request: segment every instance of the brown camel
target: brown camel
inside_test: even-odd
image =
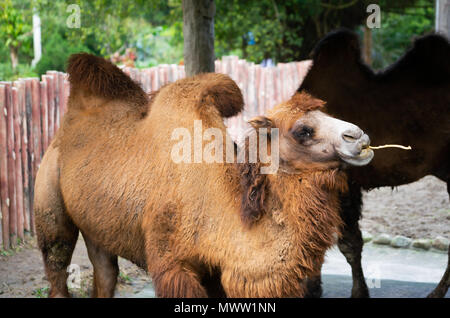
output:
[[[370,165],[358,170],[349,169],[349,193],[342,198],[342,217],[344,221],[343,235],[337,244],[352,268],[353,280],[352,297],[365,297],[369,296],[361,265],[361,254],[363,243],[358,223],[361,216],[361,191],[383,186],[397,186],[415,181],[427,175],[433,175],[447,183],[447,188],[450,195],[450,46],[448,40],[438,35],[430,35],[417,39],[411,49],[398,61],[385,70],[376,73],[362,61],[358,36],[349,30],[339,30],[328,35],[321,40],[313,52],[313,64],[298,92],[307,92],[327,102],[327,111],[334,116],[350,121],[364,128],[376,145],[391,144],[411,145],[413,150],[381,149]],[[429,296],[434,297],[444,297],[450,285],[450,268],[449,265],[439,285]],[[321,295],[320,276],[311,281],[311,294],[317,296]]]
[[[251,121],[256,131],[263,132],[265,128],[279,128],[270,131],[268,150],[273,154],[275,137],[279,142],[280,168],[276,174],[261,174],[262,162],[250,162],[248,155],[243,163],[175,163],[171,155],[174,146],[173,131],[181,127],[194,135],[194,120],[201,120],[205,129],[216,128],[225,136],[227,131],[222,119],[240,112],[244,104],[239,88],[228,76],[220,74],[205,74],[180,80],[163,88],[149,100],[142,90],[114,65],[100,58],[85,54],[70,57],[68,70],[71,87],[68,110],[58,133],[44,157],[35,184],[35,207],[37,235],[53,297],[68,297],[66,268],[70,263],[79,232],[83,235],[94,270],[93,297],[113,297],[118,272],[117,255],[125,258],[147,270],[153,280],[157,297],[198,297],[217,296],[240,297],[301,297],[305,293],[305,277],[318,274],[326,249],[334,243],[341,224],[338,208],[340,194],[346,191],[346,178],[341,169],[348,164],[359,165],[368,164],[374,153],[368,149],[369,139],[357,126],[331,117],[322,112],[323,102],[304,93],[295,95],[291,100],[278,106],[266,117],[258,117]]]

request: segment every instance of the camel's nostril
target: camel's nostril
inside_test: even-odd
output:
[[[345,141],[350,142],[356,142],[357,139],[354,137],[350,135],[345,134],[342,136]]]
[[[364,133],[360,130],[348,130],[344,132],[343,131],[342,138],[347,142],[354,143],[358,141],[361,137],[363,134]]]

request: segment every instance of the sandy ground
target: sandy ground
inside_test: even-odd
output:
[[[0,256],[0,298],[15,297],[47,297],[48,287],[48,281],[46,280],[42,258],[40,252],[36,247],[36,243],[34,239],[30,239],[29,242],[18,251],[8,256]],[[116,297],[129,296],[141,290],[150,280],[144,271],[125,259],[119,258],[120,273],[116,290]],[[69,290],[74,297],[89,297],[92,286],[92,275],[93,269],[88,257],[84,242],[81,236],[80,236],[72,258],[72,264],[78,264],[80,271],[80,279],[79,283],[80,287]]]
[[[363,211],[363,217],[360,223],[361,229],[369,232],[372,234],[387,233],[393,235],[403,235],[412,238],[434,238],[437,236],[443,236],[450,239],[450,206],[449,197],[445,183],[438,179],[432,176],[428,176],[416,182],[395,188],[385,187],[373,190],[364,194],[363,200],[364,204]]]
[[[450,205],[445,183],[433,177],[429,176],[417,182],[394,189],[388,188],[377,189],[364,194],[364,201],[363,218],[360,223],[362,229],[374,234],[381,233],[397,234],[415,238],[433,238],[440,235],[450,238]],[[48,289],[48,283],[45,276],[40,253],[36,248],[35,240],[30,239],[28,243],[8,256],[0,255],[0,297],[46,297]],[[128,297],[142,290],[150,281],[145,272],[123,259],[119,259],[120,272],[118,287],[116,293],[117,297]],[[89,297],[92,281],[92,270],[83,241],[79,239],[73,258],[72,263],[80,266],[81,278],[81,288],[70,290],[75,297]]]

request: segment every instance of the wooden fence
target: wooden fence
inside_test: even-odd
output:
[[[69,84],[65,73],[50,71],[41,78],[26,78],[11,82],[0,82],[0,118],[0,210],[1,226],[0,233],[3,249],[13,248],[28,235],[34,235],[35,226],[32,202],[35,176],[43,155],[59,126],[67,107],[67,100],[69,93]],[[264,67],[230,56],[216,61],[216,72],[228,74],[236,81],[242,91],[245,102],[245,109],[241,114],[227,120],[226,124],[232,137],[237,139],[248,126],[246,120],[256,115],[261,114],[292,95],[299,86],[307,71],[311,61],[280,63],[275,67]],[[147,92],[159,89],[163,85],[185,77],[184,67],[177,65],[161,65],[146,69],[123,68],[125,72],[133,79],[141,83],[142,88]]]

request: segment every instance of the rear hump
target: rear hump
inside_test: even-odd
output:
[[[201,92],[199,100],[199,106],[212,104],[216,107],[222,117],[225,118],[231,117],[236,115],[242,111],[244,107],[244,100],[241,91],[238,86],[228,75],[217,73],[206,73],[200,74],[191,79],[201,83]]]

